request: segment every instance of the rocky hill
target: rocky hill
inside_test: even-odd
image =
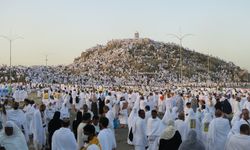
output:
[[[127,82],[137,82],[137,81],[150,83],[151,82],[177,82],[180,77],[180,47],[173,43],[167,43],[159,42],[146,38],[141,38],[137,39],[131,39],[111,40],[105,45],[98,45],[82,52],[80,57],[75,58],[74,63],[70,65],[73,69],[74,73],[85,76],[90,76],[96,78],[100,78],[103,80],[112,80],[116,79],[123,80]],[[210,80],[210,81],[219,82],[223,81],[226,82],[242,81],[247,80],[247,72],[235,65],[231,62],[227,62],[215,57],[202,54],[182,47],[182,62],[183,80],[191,82],[198,82]]]
[[[69,65],[49,66],[32,66],[28,67],[22,66],[15,66],[11,69],[7,66],[4,65],[0,66],[0,83],[9,80],[10,70],[12,70],[11,82],[26,81],[30,81],[40,83],[67,83],[87,85],[153,85],[151,86],[165,85],[165,83],[178,83],[180,80],[181,65],[180,60],[180,47],[173,43],[167,43],[159,42],[146,38],[137,38],[133,39],[110,40],[106,45],[98,45],[82,52],[80,57],[75,58],[73,63]],[[218,58],[206,55],[181,47],[182,59],[182,82],[204,82],[208,81],[217,82],[235,82],[248,81],[249,76],[246,71],[235,65],[231,62],[226,62]]]

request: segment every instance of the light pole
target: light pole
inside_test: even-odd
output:
[[[12,42],[13,42],[18,39],[22,39],[24,38],[20,36],[10,37],[2,35],[0,35],[0,37],[1,37],[9,41],[10,47],[10,74],[9,75],[10,81],[11,83],[11,79],[12,73],[11,75],[12,71]]]
[[[46,67],[47,67],[48,57],[48,55],[44,56],[47,57],[45,59],[46,63]]]
[[[208,54],[208,80],[210,80],[210,56]]]
[[[180,57],[180,81],[182,84],[182,78],[183,74],[182,65],[183,64],[182,59],[182,50],[181,52],[182,48],[182,40],[188,36],[192,36],[194,34],[187,34],[181,35],[183,34],[179,35],[173,34],[168,34],[166,35],[172,36],[179,40],[180,45],[179,49]]]

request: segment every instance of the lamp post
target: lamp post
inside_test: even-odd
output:
[[[208,54],[208,69],[207,67],[208,71],[208,80],[210,80],[210,56]]]
[[[11,83],[12,69],[12,42],[13,42],[18,39],[22,39],[24,38],[20,36],[10,37],[2,35],[0,35],[0,37],[1,37],[9,41],[10,49],[9,53],[10,51],[10,63],[9,61],[10,65],[10,71],[9,75],[10,81]]]
[[[180,35],[172,34],[168,34],[166,35],[172,36],[177,39],[179,40],[180,48],[179,46],[180,60],[180,79],[179,79],[182,84],[182,81],[183,73],[182,66],[183,62],[181,61],[183,61],[182,56],[182,50],[181,52],[182,48],[182,43],[183,39],[189,36],[192,36],[194,34],[187,34],[181,35],[183,34]]]
[[[45,59],[46,63],[46,67],[47,67],[48,59],[48,55],[44,56],[47,57]]]

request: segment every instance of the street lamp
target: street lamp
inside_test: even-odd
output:
[[[45,55],[46,59],[45,57],[46,65],[47,68],[48,59],[48,55]]]
[[[168,34],[166,35],[172,36],[177,39],[179,40],[180,44],[179,50],[180,56],[180,81],[182,84],[182,78],[183,74],[182,65],[183,64],[182,59],[182,50],[181,52],[182,46],[182,40],[185,38],[189,36],[192,36],[194,34],[188,34],[180,35],[172,34]]]
[[[207,67],[208,71],[207,72],[208,74],[208,80],[210,80],[210,63],[211,59],[210,61],[210,55],[208,53],[208,63],[207,61],[208,65],[208,69]]]
[[[1,37],[9,41],[10,45],[10,72],[9,77],[10,75],[9,79],[10,77],[10,83],[11,81],[11,75],[12,67],[11,69],[12,65],[12,42],[13,42],[18,39],[22,39],[24,38],[20,36],[10,37],[2,35],[0,35],[0,37]]]

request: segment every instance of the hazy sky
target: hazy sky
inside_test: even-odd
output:
[[[200,52],[217,56],[227,61],[231,61],[245,69],[250,70],[250,28],[250,0],[170,0],[75,0],[0,0],[0,35],[5,35],[16,34],[25,38],[13,41],[13,64],[30,65],[45,65],[45,55],[48,54],[48,65],[61,64],[67,64],[72,63],[74,58],[80,55],[82,51],[98,44],[104,44],[111,39],[132,38],[135,31],[139,32],[141,37],[147,37],[157,41],[170,42],[179,42],[166,34],[171,33],[178,34],[181,27],[182,33],[191,33],[195,36],[184,38],[183,46],[194,50]],[[9,64],[9,44],[7,40],[0,38],[0,64]]]

